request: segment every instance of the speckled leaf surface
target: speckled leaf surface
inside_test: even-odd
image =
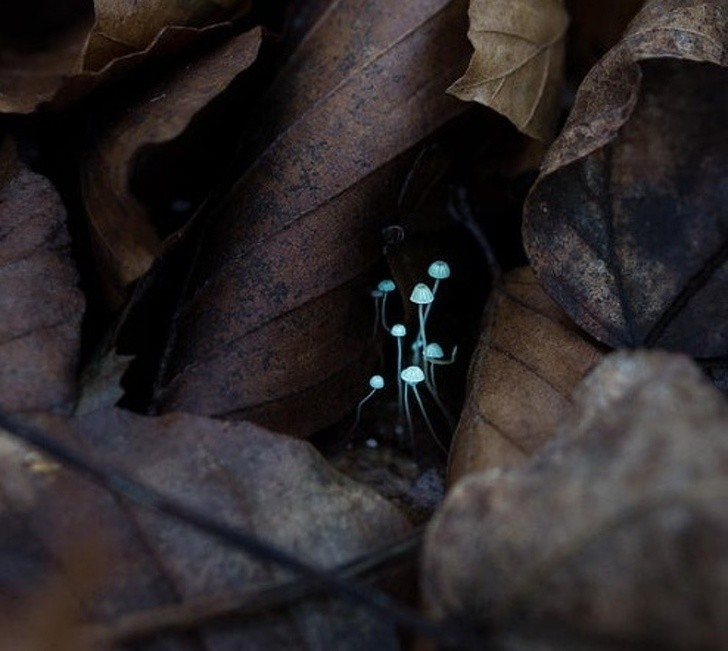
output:
[[[307,434],[341,417],[358,397],[371,369],[371,307],[368,288],[371,270],[381,259],[381,228],[388,222],[412,162],[413,147],[463,110],[463,105],[443,91],[464,66],[468,48],[465,32],[465,3],[459,0],[393,3],[341,0],[331,3],[284,68],[259,109],[261,148],[220,206],[212,211],[187,291],[179,307],[157,386],[157,404],[163,408],[248,418],[288,432]]]
[[[71,253],[71,244],[66,222],[67,217],[65,207],[49,180],[32,172],[17,158],[14,141],[6,140],[0,151],[0,315],[0,407],[10,411],[46,410],[66,413],[72,410],[76,399],[76,374],[80,353],[80,330],[85,304],[83,295],[78,287],[79,278]]]
[[[728,4],[724,1],[707,3],[652,0],[634,19],[623,38],[584,79],[564,130],[550,150],[525,208],[524,239],[532,267],[550,295],[591,335],[612,346],[658,346],[708,358],[723,358],[728,352],[728,303],[723,299],[728,282],[728,217],[725,208],[728,197],[725,169],[728,165],[728,135],[724,119],[728,105]]]

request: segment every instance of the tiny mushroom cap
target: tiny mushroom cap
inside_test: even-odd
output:
[[[393,336],[400,338],[406,336],[406,326],[400,323],[398,323],[393,325],[390,331]]]
[[[390,279],[385,279],[380,281],[377,287],[378,290],[383,293],[388,293],[394,291],[396,288],[394,281]]]
[[[370,292],[371,297],[376,299],[380,298],[384,295],[383,294],[380,290],[376,289],[375,289]]]
[[[447,279],[450,275],[450,268],[447,262],[440,260],[436,260],[429,265],[428,271],[428,275],[432,278],[437,280],[442,279]]]
[[[414,287],[410,297],[411,302],[421,305],[429,304],[434,301],[434,295],[428,286],[423,283],[417,283]]]
[[[434,359],[440,359],[444,358],[444,352],[442,348],[438,343],[432,342],[427,345],[425,349],[424,354],[425,358]]]
[[[376,390],[384,387],[384,378],[380,375],[372,375],[369,380],[369,384],[371,388]]]
[[[400,377],[406,383],[411,385],[415,385],[425,380],[425,376],[423,370],[418,366],[409,366],[401,371]]]

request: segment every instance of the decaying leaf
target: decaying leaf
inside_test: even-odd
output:
[[[687,357],[665,353],[621,353],[610,354],[582,383],[576,397],[576,409],[555,438],[524,467],[510,471],[491,470],[469,476],[454,488],[428,530],[422,578],[428,598],[440,614],[464,616],[490,626],[540,626],[615,645],[597,648],[725,649],[728,629],[728,519],[724,505],[728,488],[724,471],[728,460],[728,403]],[[539,648],[565,648],[547,644]]]
[[[250,0],[195,0],[184,2],[169,2],[165,0],[138,0],[132,4],[121,0],[94,0],[96,19],[85,53],[84,67],[88,70],[98,71],[111,61],[126,55],[146,49],[165,28],[172,26],[192,26],[201,27],[207,24],[228,20],[236,14],[247,13],[251,4]]]
[[[461,99],[478,101],[504,115],[522,132],[537,139],[548,141],[553,137],[559,110],[559,99],[563,83],[564,41],[568,23],[568,16],[561,0],[471,0],[469,38],[476,49],[465,75],[452,85],[448,91]]]
[[[210,218],[187,292],[179,306],[157,386],[157,402],[162,408],[247,418],[287,432],[307,434],[340,418],[359,396],[371,371],[371,271],[382,258],[381,228],[390,223],[403,185],[418,152],[414,147],[464,108],[461,103],[443,94],[448,81],[462,69],[467,54],[464,1],[456,0],[396,3],[344,0],[331,2],[278,77],[257,113],[262,121],[253,128],[265,135],[260,151]]]
[[[728,2],[652,0],[632,22],[621,42],[594,68],[582,84],[565,129],[548,154],[525,208],[524,239],[532,267],[550,295],[591,335],[612,346],[658,346],[700,357],[720,357],[728,354],[728,302],[724,299],[728,280],[728,185],[724,179],[728,163],[728,133],[724,123],[728,102]]]
[[[520,268],[504,277],[503,286],[496,289],[487,310],[488,318],[471,365],[466,402],[454,437],[449,460],[448,482],[452,485],[471,472],[494,467],[519,464],[546,443],[571,407],[571,393],[586,373],[599,361],[604,352],[577,329],[565,313],[545,294],[529,268]]]
[[[119,410],[101,410],[74,422],[44,421],[56,438],[101,459],[214,518],[246,530],[310,562],[331,568],[405,534],[410,527],[399,511],[375,493],[333,471],[310,444],[266,431],[246,423],[234,424],[181,414],[155,418],[141,417]],[[238,593],[291,576],[276,567],[253,559],[190,527],[151,512],[134,509],[76,475],[57,467],[50,472],[27,469],[23,476],[32,484],[33,500],[10,501],[6,474],[0,476],[0,493],[4,494],[0,517],[9,524],[0,528],[3,558],[15,558],[15,568],[24,568],[29,576],[44,569],[58,553],[59,542],[81,526],[104,532],[106,548],[117,555],[105,574],[103,584],[92,602],[83,604],[88,621],[112,622],[117,616],[190,599]],[[336,649],[398,648],[392,624],[334,600],[323,599],[303,602],[287,612],[205,628],[193,637],[173,636],[160,642],[177,651],[270,648]]]
[[[66,225],[66,211],[52,184],[45,178],[30,171],[18,160],[13,142],[6,140],[0,151],[0,315],[0,404],[4,410],[15,411],[45,410],[66,413],[72,410],[76,395],[76,371],[80,350],[80,328],[85,302],[77,285],[78,275],[70,252],[70,239]]]
[[[260,30],[254,30],[230,39],[193,61],[173,70],[159,82],[148,86],[130,102],[119,107],[118,101],[98,121],[100,127],[84,161],[81,172],[83,194],[99,268],[110,302],[118,304],[124,298],[126,286],[145,273],[161,250],[162,242],[143,204],[131,193],[130,182],[137,157],[144,150],[177,137],[189,124],[195,115],[255,60],[260,42]]]

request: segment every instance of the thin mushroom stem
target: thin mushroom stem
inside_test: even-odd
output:
[[[380,389],[384,386],[384,381],[382,377],[378,375],[375,375],[370,378],[369,383],[371,390],[357,405],[356,413],[356,417],[353,425],[349,432],[349,436],[355,431],[358,426],[361,419],[361,414],[363,405]]]
[[[378,325],[380,320],[380,303],[379,299],[382,298],[382,292],[375,290],[371,292],[371,295],[374,300],[375,307],[374,322],[373,321],[372,340],[376,337]],[[383,297],[386,298],[386,295]]]
[[[426,423],[431,435],[435,441],[437,445],[441,448],[444,453],[447,454],[447,449],[442,443],[437,435],[433,426],[427,414],[419,393],[417,389],[416,385],[412,385],[413,390],[421,412],[424,419]]]
[[[408,395],[408,391],[409,383],[404,383],[404,407],[408,429],[410,437],[410,444],[413,450],[414,448],[414,430],[409,406]]]
[[[420,346],[416,352],[417,355],[419,355],[419,350],[424,351],[427,345],[426,341],[425,322],[423,305],[421,303],[418,307],[419,326],[420,328],[418,335],[418,338],[420,342]]]
[[[440,283],[440,278],[435,279],[432,289],[433,298],[435,297]],[[433,304],[434,304],[434,299],[433,302],[427,305],[424,315],[424,320],[426,324],[426,322]]]
[[[403,380],[401,379],[402,363],[402,337],[397,337],[398,355],[397,377],[398,381],[398,420],[401,424],[403,420]]]

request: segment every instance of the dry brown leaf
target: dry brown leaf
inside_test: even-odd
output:
[[[71,424],[44,420],[55,437],[77,448],[83,448],[147,484],[219,520],[244,529],[312,563],[331,568],[404,535],[410,527],[399,511],[372,491],[336,473],[309,444],[266,431],[247,423],[234,424],[182,414],[150,419],[119,410],[98,411]],[[110,551],[118,553],[93,601],[85,605],[91,621],[106,622],[124,614],[190,599],[238,593],[291,576],[277,567],[255,560],[180,522],[146,511],[131,508],[103,490],[58,467],[42,470],[22,466],[33,499],[15,500],[7,474],[0,475],[0,492],[4,495],[0,517],[12,524],[0,528],[1,558],[14,558],[14,567],[32,577],[58,553],[58,542],[80,526],[104,532]],[[253,648],[351,649],[396,648],[396,634],[391,624],[334,600],[303,601],[289,612],[204,628],[194,638],[173,636],[161,639],[167,649],[216,651]]]
[[[122,79],[137,69],[152,62],[169,61],[177,54],[190,47],[230,28],[230,24],[220,20],[234,20],[248,12],[251,6],[249,0],[227,0],[223,2],[199,0],[184,3],[149,0],[131,3],[115,0],[97,0],[95,8],[89,0],[85,12],[76,7],[78,18],[60,33],[47,35],[44,42],[21,47],[14,43],[3,49],[0,61],[0,80],[3,90],[0,100],[0,113],[30,113],[40,108],[62,108],[87,95],[100,86]],[[44,12],[52,15],[58,11],[56,5],[40,11],[42,21]]]
[[[463,616],[488,628],[534,626],[576,636],[582,645],[553,644],[543,637],[538,649],[595,648],[723,649],[728,643],[728,519],[725,507],[728,485],[724,471],[728,460],[728,403],[687,357],[669,354],[640,352],[610,354],[579,388],[574,412],[555,439],[524,467],[510,471],[493,470],[469,476],[454,488],[428,530],[422,576],[427,597],[441,615]]]
[[[449,460],[448,481],[451,486],[469,473],[494,467],[519,464],[549,440],[559,423],[572,407],[571,393],[583,377],[602,357],[603,351],[580,332],[562,310],[545,294],[528,267],[510,272],[504,279],[503,286],[496,289],[487,310],[488,317],[471,365],[465,405],[454,437]]]
[[[207,24],[228,20],[238,14],[247,13],[251,4],[250,0],[195,0],[184,2],[170,2],[166,0],[138,0],[132,3],[122,0],[95,0],[96,22],[90,36],[85,53],[84,68],[96,72],[115,59],[146,49],[165,28],[172,26],[202,27]]]
[[[65,208],[49,180],[30,171],[18,160],[13,142],[6,140],[0,151],[0,315],[0,406],[9,411],[47,410],[67,413],[73,409],[76,395],[76,371],[80,350],[80,329],[85,303],[83,296],[77,286],[78,276],[71,254]]]
[[[469,37],[476,51],[465,74],[449,88],[449,92],[466,101],[476,101],[504,115],[521,131],[531,137],[546,141],[553,139],[559,110],[559,99],[563,83],[564,41],[568,23],[568,16],[561,0],[471,0]]]
[[[728,303],[724,299],[728,278],[728,227],[726,171],[728,167],[728,133],[724,123],[728,102],[728,2],[652,0],[632,22],[622,41],[594,68],[582,84],[564,131],[549,152],[525,208],[524,239],[532,267],[549,294],[590,334],[611,346],[658,346],[700,357],[720,358],[728,355]]]
[[[370,371],[371,325],[370,273],[381,258],[381,228],[390,222],[401,190],[417,153],[414,147],[464,108],[443,93],[448,82],[463,66],[467,51],[463,0],[396,3],[344,0],[331,3],[271,87],[258,113],[262,121],[252,127],[266,135],[261,150],[210,219],[188,290],[180,305],[158,383],[157,402],[164,409],[182,409],[195,412],[248,418],[283,431],[307,434],[340,418],[360,395]]]
[[[260,42],[260,31],[256,29],[230,39],[190,63],[175,69],[158,82],[148,85],[142,93],[120,106],[118,101],[97,121],[103,126],[98,131],[81,168],[83,196],[90,223],[91,234],[100,272],[110,303],[119,304],[125,296],[125,288],[147,271],[161,250],[162,242],[150,219],[146,207],[131,193],[130,182],[136,160],[141,151],[171,140],[180,135],[199,111],[224,90],[235,77],[250,66],[255,59]]]

